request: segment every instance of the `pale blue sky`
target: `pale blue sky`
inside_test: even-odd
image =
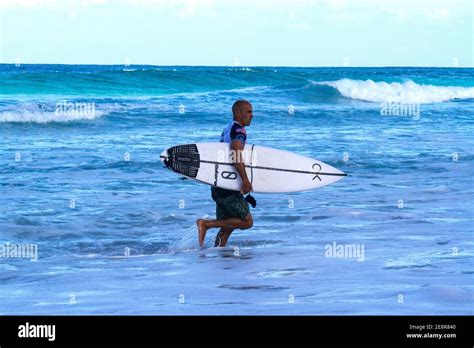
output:
[[[286,66],[448,66],[473,67],[473,20],[474,12],[472,0],[226,0],[169,0],[0,0],[0,63],[109,64],[199,65]]]

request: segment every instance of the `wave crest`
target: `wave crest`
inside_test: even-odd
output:
[[[332,87],[336,89],[345,97],[353,99],[374,102],[380,102],[390,103],[394,102],[405,103],[432,103],[441,102],[458,99],[465,99],[474,98],[474,87],[437,86],[431,85],[421,85],[416,83],[411,80],[403,83],[394,82],[390,83],[384,82],[375,82],[371,80],[354,80],[345,78],[335,81],[311,82],[316,85],[323,85]]]
[[[75,115],[61,114],[57,114],[53,112],[34,112],[24,111],[22,112],[6,112],[0,113],[0,123],[10,122],[23,123],[29,122],[32,123],[38,123],[61,122],[67,122],[81,120],[92,120],[105,114],[101,112],[97,112],[94,114]]]
[[[38,123],[61,122],[68,122],[82,120],[91,120],[103,116],[107,112],[95,110],[95,104],[93,108],[75,107],[86,105],[85,103],[69,103],[73,106],[72,108],[64,107],[62,103],[57,104],[55,110],[47,109],[43,106],[35,103],[23,103],[19,105],[10,106],[0,111],[0,123],[10,122],[17,123]],[[70,104],[63,104],[66,106]]]

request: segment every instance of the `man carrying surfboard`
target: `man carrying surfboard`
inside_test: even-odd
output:
[[[234,165],[242,181],[240,192],[236,191],[228,190],[213,186],[211,188],[212,199],[216,202],[216,220],[210,220],[198,219],[196,222],[198,230],[199,243],[202,248],[207,230],[213,228],[220,228],[215,241],[215,246],[224,247],[234,229],[250,229],[253,225],[253,219],[250,213],[248,204],[243,195],[252,191],[252,185],[247,176],[242,153],[244,149],[247,138],[245,126],[249,126],[253,117],[253,109],[251,103],[245,100],[238,100],[232,105],[233,121],[222,131],[220,142],[230,143],[230,148],[233,152]]]

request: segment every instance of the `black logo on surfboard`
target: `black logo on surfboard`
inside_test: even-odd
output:
[[[318,171],[313,172],[316,174],[313,178],[312,180],[313,180],[317,178],[320,180],[318,181],[322,181],[322,179],[320,178],[318,173],[320,172],[322,168],[321,167],[318,163],[314,163],[316,164],[313,164],[312,168],[315,169],[315,166],[317,166],[320,168],[316,170]]]
[[[224,179],[232,180],[236,180],[237,178],[237,173],[234,172],[224,171],[221,173],[221,177]]]

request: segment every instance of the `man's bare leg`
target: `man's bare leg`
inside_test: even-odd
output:
[[[214,247],[224,247],[227,243],[227,241],[234,229],[230,228],[221,228],[216,236]]]
[[[199,243],[201,247],[203,246],[206,233],[208,229],[213,228],[218,228],[241,229],[247,229],[253,227],[253,219],[250,213],[247,215],[245,221],[238,218],[230,218],[222,220],[208,220],[198,219],[196,222],[198,230],[199,239]]]

